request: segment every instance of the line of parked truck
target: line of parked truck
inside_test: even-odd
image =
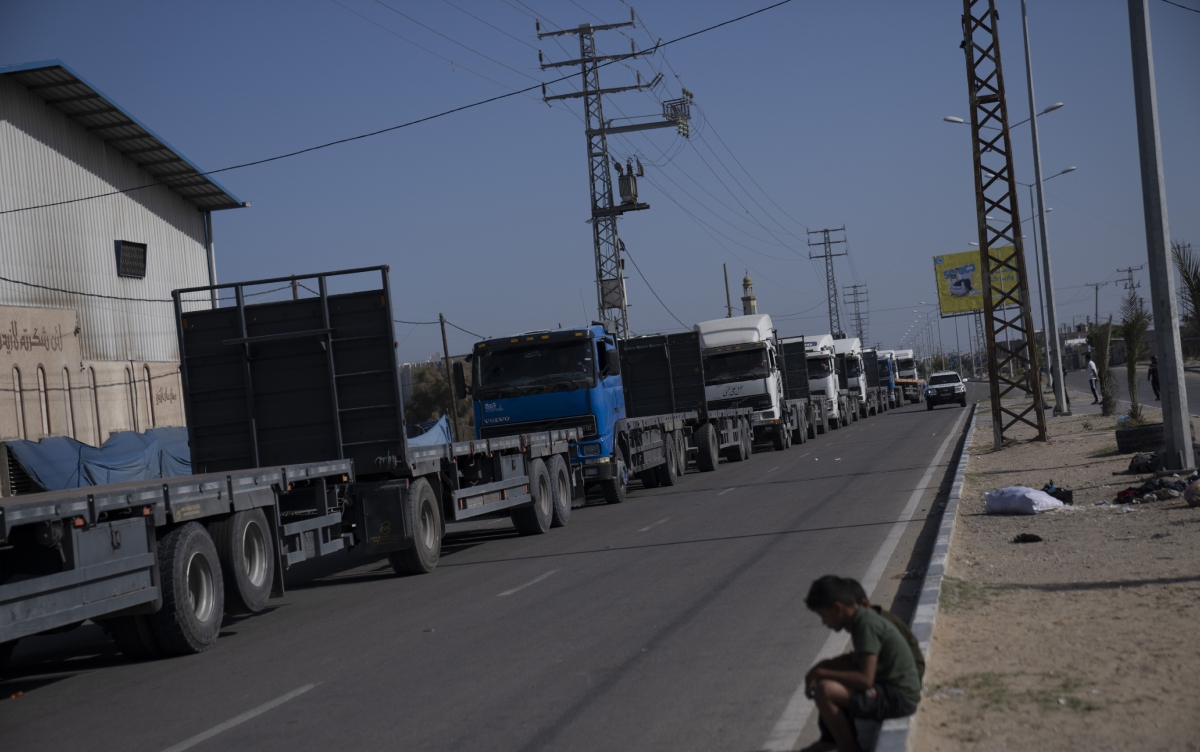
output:
[[[612,505],[625,500],[632,479],[644,487],[673,486],[689,467],[712,473],[720,461],[742,462],[761,446],[778,451],[923,396],[911,352],[866,349],[858,339],[830,335],[779,338],[768,315],[755,314],[701,322],[689,332],[618,339],[603,326],[533,332],[478,342],[452,373],[456,393],[472,398],[475,430],[472,439],[430,446],[410,445],[406,439],[387,266],[176,290],[174,300],[193,475],[0,497],[0,667],[20,638],[68,629],[90,619],[103,625],[126,655],[136,659],[200,652],[215,644],[225,613],[256,613],[285,591],[284,571],[301,561],[354,548],[385,555],[397,574],[429,573],[438,563],[446,522],[507,516],[521,535],[537,535],[567,524],[573,509],[585,505],[588,491]],[[293,280],[316,289],[314,296],[249,304],[251,291]],[[213,293],[235,302],[219,308],[200,308],[186,301]]]

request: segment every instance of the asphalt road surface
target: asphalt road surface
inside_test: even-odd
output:
[[[244,749],[569,750],[779,750],[815,741],[813,706],[795,696],[803,674],[821,651],[841,648],[802,603],[811,579],[830,572],[877,582],[873,599],[907,614],[920,578],[902,574],[926,561],[913,551],[922,533],[936,528],[937,497],[959,445],[969,409],[915,405],[870,418],[778,454],[762,447],[747,463],[723,464],[716,474],[691,471],[674,489],[632,490],[626,504],[576,509],[568,527],[534,538],[518,537],[507,520],[450,527],[440,566],[429,576],[396,578],[384,560],[342,556],[291,570],[288,594],[258,616],[228,621],[215,648],[202,655],[139,663],[126,662],[96,626],[22,641],[0,686],[0,737],[4,749],[77,749],[135,752]]]

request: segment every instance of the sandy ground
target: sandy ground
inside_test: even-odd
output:
[[[990,416],[984,402],[976,430],[938,614],[913,750],[1200,750],[1200,508],[1188,508],[1181,498],[1133,506],[1109,504],[1121,488],[1139,485],[1147,476],[1113,475],[1127,469],[1130,456],[1116,454],[1115,419],[1092,414],[1051,420],[1049,443],[1024,442],[994,453]],[[1035,516],[984,516],[983,492],[1011,484],[1040,488],[1051,478],[1058,487],[1075,489],[1074,506]],[[1043,542],[1018,544],[1011,541],[1018,533],[1036,533]]]

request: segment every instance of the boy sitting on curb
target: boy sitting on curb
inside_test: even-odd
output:
[[[832,734],[839,750],[851,752],[859,749],[853,726],[853,718],[865,718],[879,721],[911,715],[920,701],[920,680],[911,649],[899,631],[881,615],[870,608],[861,606],[858,597],[862,589],[841,578],[827,576],[814,581],[805,600],[806,606],[820,616],[824,625],[833,631],[850,631],[853,648],[851,653],[818,663],[805,676],[806,695],[816,703],[821,719]]]

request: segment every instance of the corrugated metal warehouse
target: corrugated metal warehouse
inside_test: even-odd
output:
[[[170,291],[215,282],[211,212],[245,205],[138,120],[60,61],[50,61],[0,68],[0,238],[0,351],[7,362],[0,369],[0,439],[69,436],[99,446],[112,432],[184,425],[176,333]],[[190,307],[210,307],[209,300],[197,300]]]

